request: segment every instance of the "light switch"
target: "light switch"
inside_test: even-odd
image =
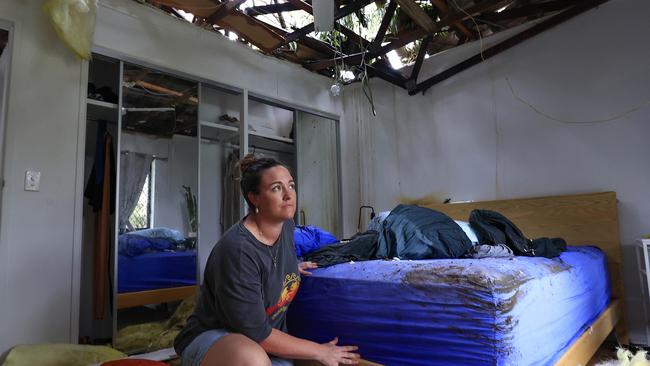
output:
[[[40,187],[40,180],[41,172],[37,171],[27,170],[25,176],[25,183],[24,187],[25,191],[39,191]]]

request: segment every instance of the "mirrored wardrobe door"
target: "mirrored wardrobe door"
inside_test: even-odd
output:
[[[206,263],[212,249],[224,232],[241,218],[239,198],[240,196],[238,162],[240,154],[239,141],[242,101],[242,94],[238,92],[224,89],[207,84],[201,84],[199,116],[200,124],[200,187],[199,202],[200,221],[198,253],[199,257],[199,276],[201,280]]]
[[[198,84],[170,74],[124,62],[122,80],[122,112],[119,136],[117,225],[116,272],[116,332],[114,336],[114,347],[129,354],[146,352],[172,347],[173,339],[192,308],[197,286],[197,259],[198,209],[197,205],[198,177]]]
[[[341,217],[341,205],[339,172],[338,121],[306,112],[298,111],[296,115],[296,131],[297,147],[299,224],[304,225],[311,225],[319,227],[337,235],[342,236]]]

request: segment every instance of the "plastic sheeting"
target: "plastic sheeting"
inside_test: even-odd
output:
[[[390,365],[552,365],[589,324],[607,307],[611,295],[604,253],[594,247],[570,247],[568,251],[553,259],[530,257],[404,261],[376,261],[342,264],[314,271],[312,276],[303,278],[299,292],[292,305],[288,316],[290,333],[319,342],[326,342],[338,335],[340,344],[358,345],[363,359]]]
[[[118,293],[124,293],[174,287],[197,285],[197,261],[196,250],[186,250],[188,251],[170,252],[157,252],[147,253],[133,257],[119,254],[118,259]]]
[[[91,50],[95,28],[96,20],[97,0],[50,0],[44,5],[44,9],[50,18],[52,24],[60,38],[71,48],[78,57],[88,60],[91,56]]]

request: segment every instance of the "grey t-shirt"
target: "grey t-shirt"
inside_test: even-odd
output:
[[[286,221],[277,242],[271,247],[260,242],[244,227],[243,220],[228,229],[213,249],[208,259],[200,292],[193,314],[189,317],[186,325],[176,338],[174,344],[176,352],[180,355],[193,339],[206,330],[215,329],[225,329],[231,332],[243,334],[258,343],[269,337],[272,327],[286,332],[286,312],[298,289],[300,281],[293,237],[294,225],[292,220]]]

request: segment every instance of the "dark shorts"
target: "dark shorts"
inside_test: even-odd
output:
[[[183,366],[200,366],[203,359],[212,345],[217,341],[230,333],[228,331],[221,329],[214,330],[209,330],[202,333],[198,336],[186,347],[181,356]],[[280,358],[269,355],[271,361],[273,366],[293,366],[293,362],[290,360]]]

